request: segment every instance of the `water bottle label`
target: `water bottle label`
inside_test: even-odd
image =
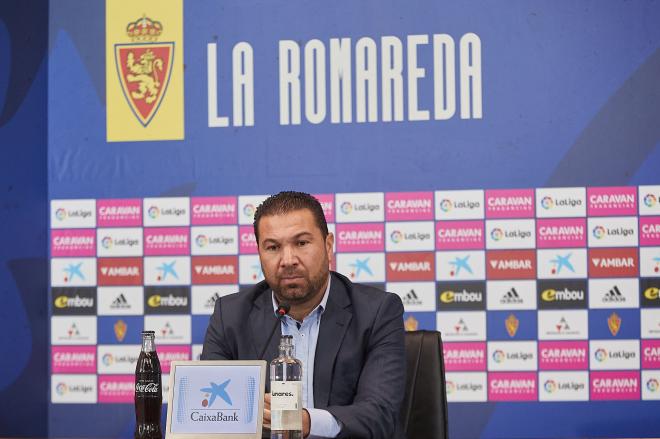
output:
[[[284,410],[298,410],[302,409],[301,402],[302,392],[302,383],[299,381],[271,381],[271,411]]]

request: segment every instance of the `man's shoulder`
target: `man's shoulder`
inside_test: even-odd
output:
[[[333,271],[334,278],[332,282],[340,281],[343,285],[354,304],[354,305],[367,304],[373,305],[386,300],[400,300],[398,295],[391,293],[372,285],[351,282],[347,277]]]
[[[231,308],[229,309],[234,309],[246,307],[251,307],[255,301],[262,299],[262,296],[266,295],[269,290],[268,286],[265,281],[259,283],[241,288],[239,291],[221,297],[220,300],[224,309]]]

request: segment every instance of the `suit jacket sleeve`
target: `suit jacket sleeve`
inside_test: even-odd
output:
[[[366,357],[359,377],[356,394],[351,405],[330,406],[326,409],[341,422],[343,426],[338,438],[391,439],[397,437],[397,427],[400,409],[403,400],[405,384],[405,357],[403,317],[403,306],[399,297],[394,294],[386,294],[377,311],[371,333],[366,342]]]

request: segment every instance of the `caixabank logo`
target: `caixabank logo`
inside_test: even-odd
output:
[[[155,3],[144,0],[137,0],[129,3],[112,1],[106,2],[106,85],[107,107],[107,141],[180,140],[184,138],[183,65],[183,0],[169,0]]]

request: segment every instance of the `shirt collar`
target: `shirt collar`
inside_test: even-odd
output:
[[[331,280],[332,277],[329,273],[328,278],[328,283],[323,297],[321,301],[308,315],[313,315],[318,310],[319,315],[322,314],[326,306],[329,295]],[[274,293],[271,289],[271,295],[273,307],[274,312],[277,313],[278,304],[275,297]]]

